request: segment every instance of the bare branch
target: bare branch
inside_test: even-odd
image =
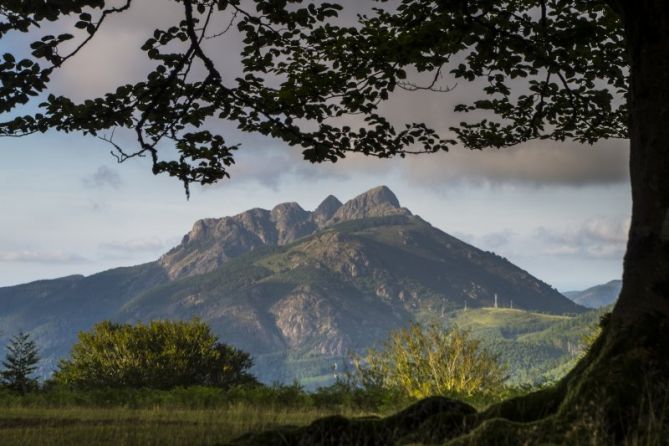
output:
[[[71,52],[66,56],[62,57],[54,66],[59,68],[64,62],[73,57],[83,49],[93,38],[97,32],[100,28],[102,24],[109,15],[123,12],[129,9],[131,5],[133,0],[126,0],[126,2],[123,6],[115,8],[111,8],[103,11],[102,15],[98,21],[94,26],[94,30],[90,32],[87,38],[83,41]]]

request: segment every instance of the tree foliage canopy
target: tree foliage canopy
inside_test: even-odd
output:
[[[156,29],[141,48],[153,65],[142,82],[123,85],[101,97],[77,103],[66,97],[48,94],[51,75],[92,41],[110,15],[131,13],[132,0],[125,0],[111,7],[104,0],[71,0],[62,2],[16,1],[0,4],[0,39],[17,32],[38,34],[41,23],[75,17],[73,32],[42,36],[31,44],[31,54],[5,54],[0,65],[0,112],[11,118],[0,124],[0,135],[16,136],[55,129],[67,132],[80,131],[109,140],[119,161],[138,156],[151,156],[154,173],[166,172],[188,183],[212,183],[227,176],[237,146],[211,128],[212,119],[231,121],[243,131],[268,135],[302,148],[305,159],[313,162],[334,161],[353,151],[379,157],[442,151],[458,143],[468,148],[505,147],[536,138],[569,139],[591,143],[599,139],[627,136],[627,109],[623,97],[627,87],[627,64],[621,21],[604,0],[460,0],[448,2],[433,0],[400,0],[395,9],[378,0],[378,7],[352,24],[337,19],[343,6],[335,3],[308,3],[298,0],[173,0],[182,7],[182,19],[166,29]],[[384,116],[379,106],[399,90],[447,92],[454,84],[474,83],[482,92],[469,103],[456,104],[455,110],[472,117],[450,125],[450,131],[443,135],[423,123],[392,122]],[[216,61],[217,46],[209,41],[222,38],[231,28],[240,33],[244,44],[240,57],[244,74],[235,77]],[[116,144],[110,134],[116,128],[132,129],[137,136],[138,147],[129,151]],[[178,149],[178,159],[163,158],[158,147],[166,140]],[[19,107],[34,97],[41,102],[37,112],[21,116]],[[212,27],[223,20],[230,20],[223,32]]]
[[[202,385],[224,387],[252,383],[256,381],[247,371],[253,365],[250,355],[235,348],[218,342],[207,325],[197,320],[188,322],[156,321],[146,324],[118,324],[106,321],[98,324],[89,332],[80,332],[78,342],[73,346],[70,360],[62,360],[54,376],[55,382],[83,387],[142,387],[164,389],[182,386]]]

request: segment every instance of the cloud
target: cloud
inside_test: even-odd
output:
[[[156,237],[149,238],[134,239],[118,242],[110,242],[101,244],[99,249],[116,253],[131,254],[138,253],[155,252],[164,249],[164,243]]]
[[[591,258],[619,258],[624,254],[631,220],[617,221],[600,218],[592,218],[575,227],[564,230],[558,230],[539,228],[536,232],[535,237],[543,246],[543,253],[549,255],[576,255]]]
[[[118,173],[105,166],[100,166],[96,172],[82,179],[82,181],[85,187],[91,189],[103,189],[108,187],[114,189],[120,188],[122,182]]]
[[[627,183],[629,179],[628,168],[629,161],[627,144],[621,141],[609,141],[592,146],[540,141],[508,149],[475,151],[456,148],[449,152],[394,159],[381,159],[352,154],[336,163],[312,164],[302,159],[300,150],[275,146],[271,149],[258,149],[245,142],[236,155],[236,165],[229,170],[234,182],[252,180],[276,191],[282,181],[289,178],[308,180],[327,178],[343,179],[364,175],[382,176],[392,174],[398,175],[411,185],[430,188],[461,186],[499,186],[508,185],[524,187],[573,187],[608,186]]]
[[[418,184],[431,185],[438,183],[461,183],[514,184],[534,186],[582,186],[623,183],[628,182],[628,152],[626,144],[615,142],[600,143],[594,147],[572,144],[564,144],[541,142],[533,142],[518,147],[498,150],[470,151],[458,148],[448,153],[423,156],[406,160],[406,168],[404,174],[408,180]]]
[[[519,233],[506,228],[500,231],[478,234],[459,232],[451,233],[456,237],[480,249],[494,252],[509,257],[523,257],[527,258],[550,257],[568,257],[595,260],[620,260],[625,252],[630,220],[615,220],[610,218],[592,217],[577,225],[559,228],[547,228],[542,226],[537,228]]]
[[[477,235],[469,233],[456,231],[451,234],[455,237],[480,249],[494,252],[500,249],[507,247],[518,239],[519,235],[508,229],[502,229],[504,230]]]
[[[91,42],[84,47],[70,63],[66,63],[61,69],[55,72],[52,88],[55,92],[64,94],[77,100],[104,94],[125,83],[136,82],[144,79],[147,72],[154,64],[139,47],[151,36],[155,28],[167,28],[178,23],[183,14],[182,8],[175,2],[160,0],[144,0],[139,2],[134,2],[131,9],[121,14],[113,14],[107,17],[104,24]],[[50,31],[54,34],[73,31],[72,23],[59,21],[60,29]],[[85,36],[84,32],[77,36],[77,43]],[[91,13],[95,16],[100,12],[96,10]]]
[[[45,252],[26,250],[22,251],[10,251],[0,252],[0,262],[29,263],[63,264],[64,263],[71,264],[88,262],[86,258],[75,254],[60,252]]]
[[[288,179],[295,179],[307,181],[314,181],[326,178],[343,180],[349,176],[349,172],[345,169],[340,169],[335,165],[329,163],[313,164],[303,159],[299,150],[284,148],[266,148],[260,149],[249,147],[241,151],[237,156],[235,165],[230,170],[231,180],[237,183],[250,181],[258,183],[277,192],[282,182]]]
[[[457,147],[448,152],[411,156],[406,158],[380,159],[354,153],[334,164],[324,163],[313,166],[301,159],[299,150],[277,148],[271,163],[255,166],[255,170],[262,170],[264,177],[289,174],[308,176],[320,175],[333,176],[380,175],[395,174],[404,179],[408,184],[430,188],[461,186],[500,186],[507,185],[536,188],[560,186],[573,187],[606,186],[629,183],[629,153],[627,141],[602,141],[593,146],[545,141],[537,141],[510,148],[473,151]],[[242,157],[247,147],[242,147],[238,156]],[[288,163],[294,166],[287,170],[282,167]]]
[[[482,245],[483,246],[491,250],[494,250],[509,244],[515,235],[513,232],[507,229],[507,230],[487,234],[481,237]]]

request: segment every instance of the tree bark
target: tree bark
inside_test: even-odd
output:
[[[660,314],[665,318],[669,318],[669,3],[665,0],[624,0],[623,5],[623,16],[628,44],[630,64],[629,108],[630,112],[630,170],[633,208],[629,238],[624,263],[623,286],[619,300],[613,311],[613,320],[627,325],[648,314]]]

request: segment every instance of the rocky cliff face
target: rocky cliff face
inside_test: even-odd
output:
[[[340,311],[326,294],[307,285],[308,286],[298,286],[275,303],[269,310],[276,320],[276,324],[289,348],[316,354],[335,356],[345,356],[352,346],[351,338],[342,329],[339,319]]]

